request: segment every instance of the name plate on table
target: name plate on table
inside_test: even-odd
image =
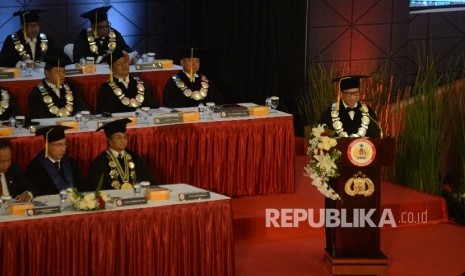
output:
[[[14,73],[12,72],[0,72],[0,79],[10,79],[14,78]]]
[[[137,64],[135,66],[136,70],[145,70],[158,69],[162,69],[163,67],[162,63],[158,62],[153,63]]]
[[[160,124],[177,123],[182,123],[183,121],[183,120],[182,116],[178,115],[176,115],[172,116],[154,117],[154,123],[156,124]]]
[[[208,191],[204,191],[200,192],[194,192],[182,193],[178,194],[178,197],[179,201],[199,200],[202,199],[209,199],[210,197],[210,192]]]
[[[222,118],[237,117],[248,117],[249,115],[247,109],[228,109],[220,112],[220,114]]]
[[[117,206],[127,206],[134,205],[147,204],[147,198],[145,197],[135,197],[131,198],[113,198],[112,200],[115,204]]]
[[[58,206],[46,206],[42,207],[36,207],[27,210],[27,215],[29,216],[46,215],[51,214],[60,213],[60,207]]]
[[[68,76],[82,74],[83,72],[83,70],[81,69],[66,69],[65,71],[65,75]]]

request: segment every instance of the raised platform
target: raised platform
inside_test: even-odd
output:
[[[312,227],[307,223],[299,223],[298,227],[266,227],[266,223],[265,218],[267,209],[299,209],[312,210],[317,214],[320,209],[324,209],[324,198],[311,184],[311,180],[303,175],[307,157],[303,155],[296,155],[296,193],[276,195],[234,198],[232,202],[234,222],[235,239],[260,239],[286,236],[305,235],[313,235],[320,231],[324,231],[324,229]],[[382,192],[381,205],[384,210],[388,208],[392,211],[397,227],[411,225],[438,223],[447,221],[447,209],[445,200],[441,197],[430,195],[392,183],[382,182]],[[318,220],[320,216],[316,215],[314,220]]]

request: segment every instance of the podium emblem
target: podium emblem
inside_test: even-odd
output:
[[[368,178],[361,172],[359,172],[353,177],[349,179],[348,179],[346,183],[344,188],[347,195],[352,196],[358,195],[371,196],[375,190],[373,182]]]
[[[360,167],[368,166],[374,161],[376,154],[376,149],[373,143],[369,139],[363,138],[358,138],[350,143],[347,149],[347,155],[350,162],[354,165]]]

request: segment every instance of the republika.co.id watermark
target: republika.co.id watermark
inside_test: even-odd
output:
[[[358,228],[369,227],[386,227],[384,226],[397,227],[397,223],[402,224],[427,223],[428,219],[427,209],[423,212],[401,212],[400,217],[396,220],[391,209],[387,208],[382,210],[379,216],[379,220],[375,218],[376,209],[331,209],[329,208],[316,210],[312,209],[290,208],[278,209],[266,208],[265,213],[266,227],[285,228],[295,228],[307,224],[312,228],[329,227]]]

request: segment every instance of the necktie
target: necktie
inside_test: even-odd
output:
[[[59,161],[56,161],[53,163],[58,172],[61,173],[61,166]]]

